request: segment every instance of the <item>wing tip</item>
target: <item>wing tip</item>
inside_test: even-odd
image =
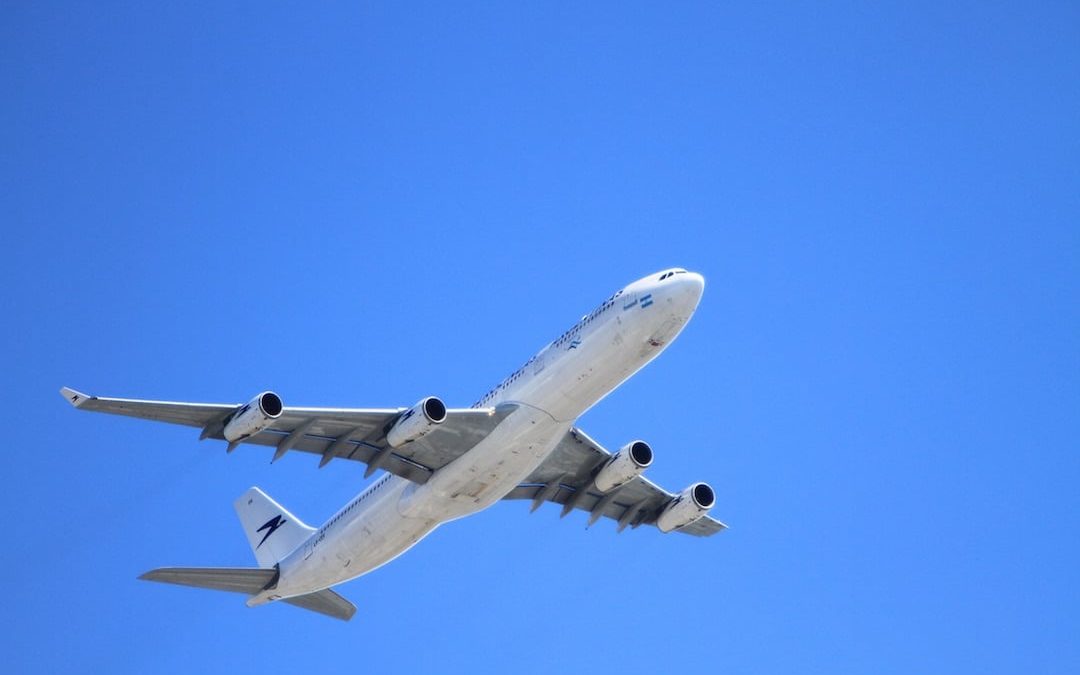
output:
[[[357,607],[350,602],[347,607],[342,608],[341,614],[338,618],[343,621],[348,621],[352,619],[355,615],[357,611]]]
[[[60,393],[73,407],[80,408],[85,402],[94,397],[65,386],[60,389]]]
[[[175,568],[155,568],[138,575],[137,580],[154,581],[168,583],[175,583],[169,573],[175,571]]]

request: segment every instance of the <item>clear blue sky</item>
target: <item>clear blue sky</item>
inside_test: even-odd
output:
[[[1080,671],[1080,304],[1080,12],[1075,3],[612,3],[252,4],[19,2],[0,8],[0,204],[6,255],[0,273],[5,434],[1,624],[5,672],[388,672],[1059,673]],[[197,442],[193,430],[74,412],[56,393],[65,384],[103,395],[231,402],[271,387],[293,405],[399,406],[431,393],[465,406],[621,285],[672,264],[703,272],[709,282],[699,313],[673,348],[580,421],[609,447],[645,437],[658,452],[651,477],[672,488],[708,479],[731,531],[707,540],[614,528],[512,502],[443,528],[398,561],[341,589],[360,609],[347,625],[282,605],[247,610],[240,596],[147,584],[134,577],[158,565],[253,565],[230,502],[257,484],[309,521],[321,521],[363,486],[362,467],[291,455],[270,467],[270,451]]]

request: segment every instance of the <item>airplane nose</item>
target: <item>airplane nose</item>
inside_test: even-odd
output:
[[[677,274],[674,279],[668,281],[672,300],[680,307],[682,312],[693,312],[699,304],[704,288],[704,278],[700,274],[689,272]]]
[[[697,273],[688,272],[685,274],[679,275],[678,282],[681,287],[682,292],[691,298],[694,305],[696,306],[700,299],[703,293],[705,282],[703,276]]]
[[[691,287],[696,296],[700,298],[703,292],[705,281],[703,276],[697,273],[689,272],[685,275],[685,279],[684,283]]]

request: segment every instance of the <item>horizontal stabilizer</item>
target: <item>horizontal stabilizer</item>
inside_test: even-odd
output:
[[[335,618],[347,621],[356,613],[356,606],[337,593],[329,589],[313,593],[284,599],[281,601]]]
[[[278,578],[278,570],[273,568],[190,568],[172,567],[152,570],[140,576],[141,579],[208,589],[243,593],[249,595],[255,595],[274,585]],[[342,596],[328,588],[314,593],[281,599],[286,603],[335,618],[347,621],[356,613],[356,607]]]
[[[152,570],[141,575],[139,579],[217,590],[236,592],[254,595],[269,587],[277,580],[278,570],[271,568],[188,568],[172,567]]]

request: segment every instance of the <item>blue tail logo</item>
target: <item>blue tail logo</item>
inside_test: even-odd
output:
[[[287,522],[283,517],[279,514],[267,522],[256,530],[258,532],[266,531],[262,539],[256,547],[257,550],[268,538],[272,534],[279,528]]]

